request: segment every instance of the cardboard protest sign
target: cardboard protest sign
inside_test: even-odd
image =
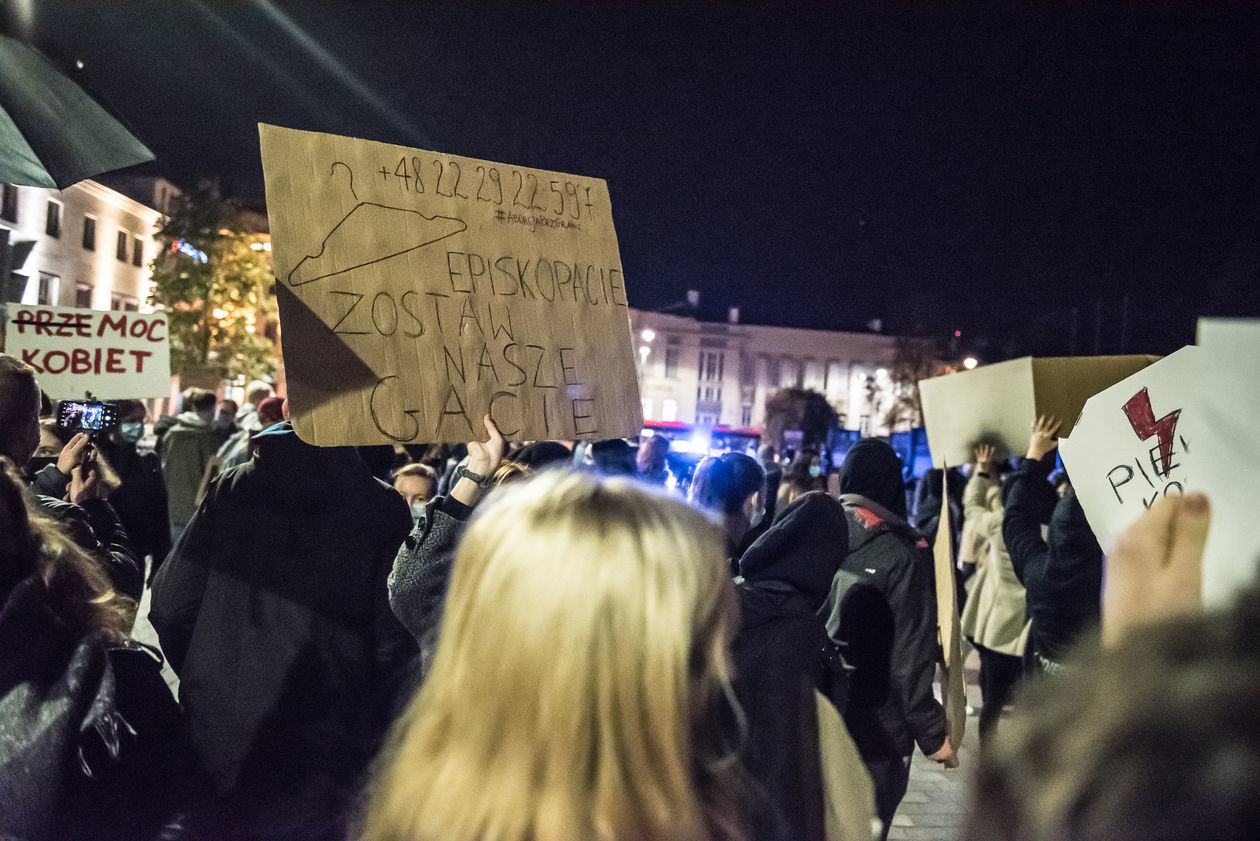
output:
[[[944,657],[941,685],[950,745],[956,750],[961,746],[965,735],[966,715],[965,667],[961,646],[962,633],[954,574],[954,562],[947,482],[947,476],[942,476],[940,516],[933,548],[935,588],[938,612],[937,616],[939,637]]]
[[[935,467],[971,463],[977,443],[994,444],[997,459],[1025,452],[1032,423],[1039,414],[1051,414],[1063,423],[1061,434],[1069,433],[1087,398],[1154,362],[1157,357],[1140,355],[1120,356],[1042,358],[1025,357],[920,381],[919,385],[929,445]]]
[[[1194,382],[1199,368],[1198,347],[1188,346],[1089,398],[1069,437],[1060,436],[1059,452],[1092,529],[1104,551],[1109,551],[1117,535],[1162,496],[1171,493],[1179,494],[1192,487],[1202,489],[1196,440],[1200,426],[1194,411]]]
[[[642,418],[623,276],[605,181],[331,135],[259,125],[289,398],[295,427],[303,440],[320,445],[466,441],[485,437],[480,417],[489,412],[507,437],[522,439],[598,439],[639,434]]]
[[[1203,595],[1205,604],[1215,607],[1227,603],[1237,590],[1255,581],[1260,565],[1260,528],[1255,524],[1260,513],[1260,388],[1260,320],[1203,319],[1198,325],[1199,365],[1195,380],[1198,395],[1194,405],[1198,423],[1194,439],[1194,486],[1210,495],[1212,519],[1203,562]]]
[[[162,314],[41,306],[9,305],[9,318],[6,329],[6,352],[34,367],[39,386],[53,399],[82,399],[87,391],[101,400],[165,397],[170,392],[169,341],[166,316]]]

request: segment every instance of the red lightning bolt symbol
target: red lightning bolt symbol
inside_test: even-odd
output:
[[[1156,421],[1151,405],[1147,387],[1142,389],[1124,404],[1123,409],[1139,439],[1145,440],[1158,435],[1158,444],[1163,468],[1161,474],[1166,476],[1170,468],[1175,430],[1181,410],[1175,410]]]

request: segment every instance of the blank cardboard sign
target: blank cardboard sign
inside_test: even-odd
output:
[[[519,439],[597,439],[639,434],[642,418],[623,276],[605,181],[320,133],[304,132],[259,124],[282,332],[282,344],[293,423],[302,440],[323,446],[411,442],[454,442],[485,438],[481,417],[489,413],[507,437]]]
[[[1039,414],[1051,414],[1062,422],[1061,435],[1068,435],[1087,398],[1154,362],[1158,357],[1142,355],[1050,358],[1026,357],[924,380],[919,383],[929,447],[935,467],[971,463],[977,443],[994,444],[999,459],[1025,452],[1032,424]]]
[[[1189,345],[1089,398],[1070,437],[1061,437],[1059,450],[1065,467],[1093,531],[1103,549],[1109,552],[1117,535],[1163,495],[1202,489],[1197,442],[1200,424],[1193,404],[1200,349]]]

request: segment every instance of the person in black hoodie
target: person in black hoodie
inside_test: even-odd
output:
[[[1034,425],[1026,458],[1008,481],[1009,487],[1002,530],[1015,572],[1025,588],[1031,627],[1025,662],[1034,673],[1053,673],[1061,669],[1061,661],[1071,647],[1099,625],[1104,556],[1073,490],[1069,488],[1061,500],[1048,480],[1054,461],[1059,423],[1052,417],[1040,417]],[[1041,526],[1049,524],[1046,540],[1042,538]]]
[[[937,616],[930,550],[924,537],[907,522],[906,497],[901,460],[887,442],[862,438],[846,455],[840,478],[841,499],[848,522],[848,551],[833,582],[832,593],[823,609],[831,639],[846,644],[847,657],[855,665],[844,719],[875,784],[877,813],[884,826],[884,838],[908,784],[909,764],[915,743],[930,758],[946,767],[956,767],[958,761],[948,740],[944,710],[933,694],[932,686],[938,654]]]
[[[741,580],[737,582],[741,624],[732,648],[736,666],[735,693],[748,719],[748,737],[741,752],[745,768],[767,796],[796,839],[824,839],[825,833],[815,688],[824,692],[843,714],[844,671],[839,653],[829,639],[818,612],[827,598],[847,544],[847,525],[840,503],[823,492],[811,492],[801,496],[779,514],[772,527],[753,543],[740,559]]]
[[[150,620],[181,683],[181,698],[188,713],[193,741],[220,798],[212,817],[231,822],[214,830],[235,839],[341,839],[363,775],[402,698],[411,688],[414,642],[389,610],[386,581],[395,553],[413,524],[407,504],[395,490],[374,478],[352,448],[319,448],[302,442],[287,421],[258,434],[255,459],[227,471],[215,480],[154,581]]]
[[[122,482],[109,498],[136,551],[137,560],[142,569],[146,557],[152,557],[152,568],[155,572],[171,549],[166,491],[157,454],[152,452],[140,453],[136,444],[144,435],[145,405],[137,400],[117,401],[121,423],[103,439],[98,439],[98,446]]]

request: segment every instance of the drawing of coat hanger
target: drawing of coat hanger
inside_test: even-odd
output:
[[[330,168],[330,178],[334,176],[339,165],[345,168],[349,176],[349,191],[357,203],[324,237],[317,252],[304,257],[288,275],[287,280],[290,286],[297,286],[349,272],[391,259],[435,243],[466,230],[467,226],[463,220],[441,215],[427,216],[415,210],[359,200],[353,186],[353,172],[345,162],[335,161]],[[398,241],[383,245],[370,233],[379,230],[397,232]],[[383,247],[387,253],[379,253]]]

